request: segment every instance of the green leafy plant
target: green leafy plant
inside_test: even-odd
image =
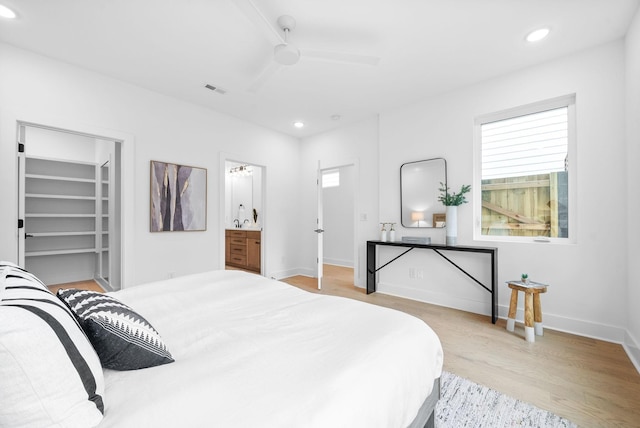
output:
[[[521,275],[522,280],[524,280],[528,279],[528,274],[524,273]]]
[[[449,187],[444,184],[445,183],[440,182],[441,186],[439,189],[441,193],[438,197],[438,200],[446,206],[458,206],[469,201],[466,200],[465,194],[471,190],[471,185],[463,185],[458,193],[452,192],[449,191]]]

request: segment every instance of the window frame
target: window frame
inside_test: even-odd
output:
[[[570,94],[492,113],[480,115],[474,118],[473,135],[473,179],[472,192],[473,200],[478,202],[473,205],[473,216],[474,220],[473,235],[474,241],[530,243],[575,244],[577,240],[577,170],[576,105],[576,94]],[[481,187],[482,177],[482,149],[481,126],[486,123],[493,122],[536,113],[563,107],[568,107],[568,200],[569,208],[568,213],[569,233],[567,238],[547,237],[513,236],[482,235],[482,191]]]

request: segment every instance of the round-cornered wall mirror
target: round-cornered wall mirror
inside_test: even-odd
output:
[[[400,170],[401,204],[401,223],[403,227],[412,228],[441,228],[445,226],[445,206],[438,199],[441,183],[447,184],[447,175],[446,160],[442,158],[435,158],[401,164]]]

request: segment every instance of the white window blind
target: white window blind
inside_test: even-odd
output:
[[[322,188],[337,187],[340,185],[340,173],[338,169],[323,171],[322,176]]]
[[[553,109],[483,124],[481,126],[482,180],[540,174],[552,172],[565,171],[568,151],[568,107]]]

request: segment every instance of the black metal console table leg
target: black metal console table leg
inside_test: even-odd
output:
[[[491,286],[492,304],[492,323],[496,324],[498,316],[498,290],[497,283],[498,265],[497,252],[491,252],[491,276],[492,282]]]
[[[376,245],[368,242],[367,245],[367,268],[366,291],[368,295],[376,291],[376,270],[375,266],[376,258]]]

